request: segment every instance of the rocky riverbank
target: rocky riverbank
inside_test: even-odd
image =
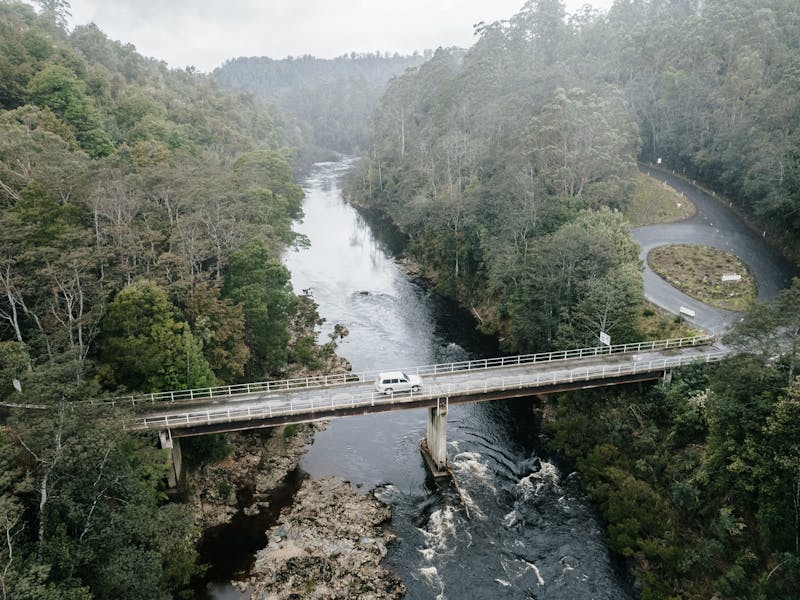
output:
[[[386,545],[395,538],[387,527],[392,514],[390,508],[375,498],[373,494],[361,495],[348,483],[337,478],[326,478],[318,481],[307,479],[296,496],[292,508],[282,514],[277,524],[268,531],[269,546],[257,554],[255,565],[248,581],[240,584],[243,589],[249,589],[254,600],[324,599],[383,600],[403,598],[405,587],[397,576],[380,564],[387,552]]]
[[[405,589],[399,578],[381,566],[387,544],[395,538],[387,528],[392,511],[372,495],[359,494],[346,482],[333,478],[317,481],[306,479],[275,522],[271,516],[267,522],[273,525],[266,530],[267,547],[258,552],[254,566],[241,582],[233,582],[241,591],[261,600],[305,598],[388,600],[403,597]],[[229,434],[213,443],[226,445],[220,452],[228,451],[226,458],[187,470],[186,497],[198,523],[205,530],[229,523],[239,510],[246,515],[275,515],[287,501],[283,496],[270,506],[271,495],[284,493],[288,474],[294,474],[303,455],[324,423],[311,423]],[[301,364],[294,364],[289,375],[295,377],[350,371],[349,363],[335,354],[336,341],[347,335],[347,327],[336,325],[327,344],[316,344],[315,328],[322,323],[316,312],[316,302],[307,294],[301,297],[301,307],[294,319],[290,351],[296,357],[303,357]]]
[[[313,441],[314,433],[324,428],[324,423],[315,423],[307,425],[294,425],[279,427],[264,431],[254,431],[228,434],[226,440],[233,450],[224,460],[204,465],[187,473],[187,500],[198,523],[203,529],[228,522],[240,508],[246,514],[251,514],[268,506],[270,492],[295,468],[308,447]]]

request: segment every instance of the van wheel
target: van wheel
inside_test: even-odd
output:
[[[384,394],[387,395],[392,395],[393,393],[393,389],[391,388],[387,388],[384,390]]]
[[[420,387],[416,385],[411,387],[412,391],[412,392],[416,393],[420,391]]]

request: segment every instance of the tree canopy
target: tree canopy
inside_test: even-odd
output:
[[[119,425],[126,413],[86,408],[84,401],[104,395],[195,387],[282,375],[287,367],[290,317],[296,301],[278,256],[295,238],[291,222],[301,216],[302,191],[293,181],[293,159],[304,142],[287,117],[247,96],[222,92],[211,78],[140,56],[132,46],[112,41],[93,24],[66,31],[67,1],[39,1],[40,13],[23,3],[0,1],[0,227],[0,430],[0,599],[168,598],[185,596],[189,580],[200,568],[194,546],[198,533],[186,506],[168,501],[165,492],[166,461],[152,438],[124,432]]]

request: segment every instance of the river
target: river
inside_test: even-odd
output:
[[[581,490],[577,476],[560,471],[541,440],[532,399],[451,406],[448,416],[448,454],[467,504],[469,516],[452,484],[437,486],[427,474],[418,446],[427,426],[425,410],[410,410],[333,420],[318,434],[299,468],[313,478],[334,475],[345,479],[364,492],[371,490],[394,509],[391,527],[398,539],[389,547],[388,564],[406,584],[408,600],[521,599],[629,599],[629,587],[609,553],[600,520]],[[340,343],[336,352],[350,360],[356,372],[453,361],[497,355],[495,340],[476,333],[470,316],[406,274],[396,261],[404,241],[390,225],[364,217],[342,199],[341,185],[348,163],[319,163],[305,182],[304,219],[294,228],[311,242],[309,247],[287,252],[284,259],[296,291],[310,290],[325,320],[320,339],[324,342],[336,323],[345,325],[350,333]],[[213,599],[244,597],[222,582],[211,585]],[[264,528],[264,519],[250,521],[249,528]],[[223,528],[220,539],[239,535]]]
[[[576,476],[560,472],[542,445],[531,400],[452,406],[448,416],[448,454],[469,506],[469,518],[452,486],[437,487],[427,475],[418,447],[426,426],[425,410],[403,411],[334,420],[317,437],[299,466],[313,477],[336,475],[365,490],[377,488],[377,495],[393,507],[392,528],[399,538],[389,549],[388,562],[408,586],[407,599],[526,598],[628,598],[627,587],[610,558],[599,519],[581,490]],[[304,220],[295,228],[312,242],[309,248],[287,253],[285,259],[296,291],[311,289],[325,323],[322,338],[339,322],[351,331],[336,351],[350,361],[356,371],[453,361],[496,354],[494,341],[476,333],[469,315],[432,293],[424,284],[409,277],[395,260],[403,244],[391,226],[364,218],[343,200],[340,187],[347,163],[323,163],[305,182]]]

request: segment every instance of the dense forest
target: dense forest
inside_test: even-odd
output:
[[[621,342],[636,334],[634,325],[627,316],[639,297],[636,257],[625,246],[624,226],[612,211],[626,209],[637,159],[656,159],[725,193],[796,253],[800,199],[798,67],[800,31],[800,4],[784,0],[717,0],[711,1],[621,0],[605,15],[587,10],[567,18],[559,0],[531,0],[508,21],[479,25],[479,39],[471,49],[439,49],[429,62],[393,80],[376,113],[373,145],[350,189],[355,202],[385,210],[412,239],[411,251],[436,278],[440,290],[477,309],[488,329],[500,329],[512,349],[529,350],[584,344],[602,322]],[[607,313],[605,305],[621,306],[619,314]],[[604,228],[610,235],[599,235],[591,228]]]
[[[294,296],[279,254],[288,245],[300,243],[290,226],[301,214],[302,190],[292,181],[292,152],[303,144],[294,124],[249,96],[221,92],[209,76],[167,68],[166,64],[140,56],[132,46],[110,41],[94,24],[65,30],[66,2],[42,2],[39,14],[28,4],[0,1],[0,330],[0,598],[41,600],[47,598],[178,598],[197,569],[195,543],[198,533],[184,504],[168,502],[164,492],[165,458],[150,437],[131,436],[120,429],[121,413],[86,408],[82,400],[125,392],[184,388],[283,375],[293,359],[312,360],[313,335],[290,348],[293,322],[306,313],[307,302]]]
[[[800,578],[800,380],[797,375],[800,364],[800,279],[794,285],[773,301],[752,311],[724,341],[741,352],[716,366],[681,369],[670,384],[613,392],[586,392],[553,396],[554,415],[546,427],[552,448],[562,454],[581,474],[582,482],[608,524],[610,548],[633,561],[644,599],[685,598],[726,598],[790,600],[798,597]]]
[[[606,15],[589,9],[568,16],[559,0],[529,0],[510,20],[478,25],[479,39],[471,49],[439,48],[428,62],[393,79],[375,114],[372,146],[349,182],[353,202],[385,213],[410,237],[409,250],[440,289],[472,310],[486,330],[500,334],[509,349],[528,351],[596,344],[597,331],[606,330],[620,343],[640,336],[643,296],[638,253],[624,215],[636,191],[637,160],[655,161],[726,194],[742,214],[759,223],[790,254],[798,254],[800,194],[800,4],[791,0],[617,0]],[[750,312],[725,341],[742,352],[714,369],[686,370],[670,386],[556,396],[547,401],[556,409],[546,425],[553,449],[578,470],[607,523],[611,548],[630,560],[643,598],[797,598],[800,587],[800,445],[797,348],[800,331],[799,282],[777,300]]]
[[[213,72],[214,79],[222,86],[233,90],[250,92],[258,98],[274,104],[297,119],[304,126],[307,137],[317,148],[317,152],[332,151],[354,155],[364,154],[371,138],[370,118],[390,79],[407,69],[418,65],[431,55],[426,53],[406,56],[375,53],[361,54],[353,53],[332,59],[322,59],[311,56],[293,57],[277,60],[266,57],[241,57],[229,60]]]

